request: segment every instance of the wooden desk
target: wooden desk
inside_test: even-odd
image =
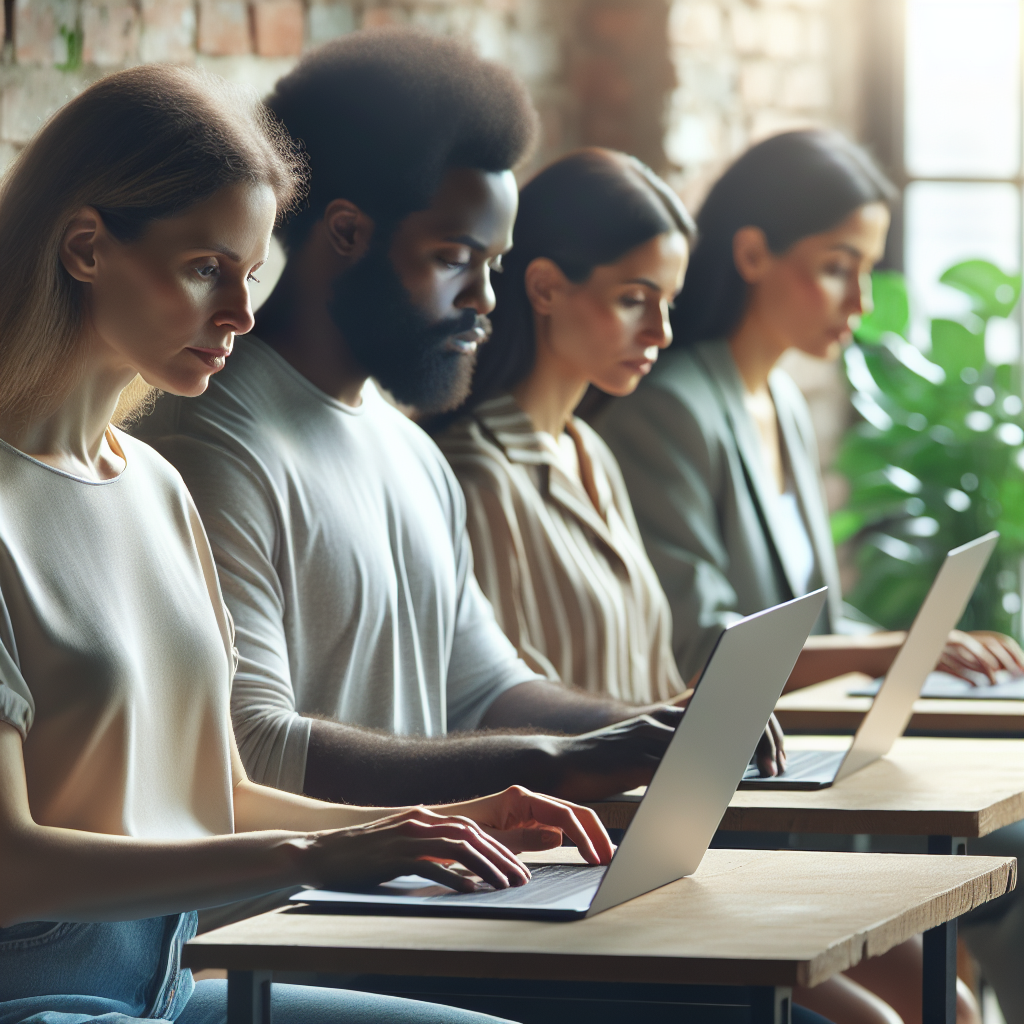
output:
[[[870,682],[870,677],[860,673],[852,673],[785,694],[778,703],[775,713],[786,732],[823,733],[853,733],[871,705],[873,697],[849,697],[848,691]],[[1024,700],[963,700],[930,698],[917,700],[907,732],[937,735],[1024,737]]]
[[[229,969],[229,1024],[261,1022],[272,970],[296,970],[431,978],[490,979],[518,983],[505,990],[518,1020],[552,1020],[551,1002],[585,992],[598,1005],[612,1006],[616,1015],[589,1017],[593,1021],[623,1019],[623,992],[634,1006],[643,1001],[678,1002],[678,1021],[709,1020],[709,1005],[745,1004],[751,1024],[785,1024],[792,985],[815,985],[868,957],[882,954],[906,939],[948,921],[1015,886],[1017,865],[1014,859],[783,851],[709,850],[696,874],[587,920],[572,923],[284,913],[267,914],[199,936],[183,949],[185,967]],[[563,861],[578,855],[568,849],[557,852]],[[530,998],[538,985],[548,999]]]
[[[896,742],[890,754],[829,788],[815,791],[785,790],[737,790],[719,826],[725,830],[844,834],[935,835],[977,838],[1024,818],[1024,740],[905,737]],[[638,789],[622,798],[592,804],[608,828],[627,828],[644,789]],[[850,743],[847,736],[787,736],[790,749],[843,749]]]

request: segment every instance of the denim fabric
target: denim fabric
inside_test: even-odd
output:
[[[175,1020],[193,992],[192,972],[179,969],[181,946],[196,933],[196,913],[134,921],[101,923],[69,923],[31,922],[0,930],[0,1024],[75,1024],[96,1019],[113,1024],[139,1019]]]
[[[501,1024],[500,1018],[446,1005],[411,1000],[365,992],[282,984],[274,984],[272,988],[272,1019],[275,1024],[396,1024],[400,1022],[415,1022],[419,1024]],[[175,1024],[226,1024],[227,983],[223,981],[202,981]]]

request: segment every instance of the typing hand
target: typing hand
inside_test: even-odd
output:
[[[955,629],[950,635],[936,668],[977,685],[977,679],[969,673],[985,675],[991,685],[996,682],[996,672],[1006,670],[1018,675],[1024,674],[1024,652],[1015,640],[1005,635],[992,631],[973,631],[969,633]]]
[[[785,770],[786,763],[785,740],[784,733],[775,715],[772,713],[764,733],[756,748],[755,758],[761,777],[774,776]]]
[[[304,880],[319,885],[342,889],[377,884],[402,875],[417,874],[459,891],[472,891],[478,887],[470,877],[451,869],[448,865],[459,865],[497,890],[525,884],[531,876],[529,871],[510,850],[488,835],[482,827],[468,818],[443,814],[424,807],[415,807],[361,826],[312,834],[302,840],[289,840],[287,845],[296,850],[304,868]]]
[[[445,806],[437,810],[464,816],[484,828],[487,833],[515,852],[550,849],[561,845],[563,833],[576,845],[581,855],[591,864],[604,864],[610,861],[613,851],[608,835],[596,814],[591,810],[554,797],[538,794],[519,786],[512,786],[498,794]]]

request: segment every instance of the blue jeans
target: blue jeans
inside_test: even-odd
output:
[[[204,981],[195,986],[190,971],[179,968],[181,946],[195,934],[195,913],[127,922],[82,924],[34,922],[0,930],[0,1024],[84,1024],[93,1020],[106,1024],[133,1024],[144,1020],[173,1021],[177,1024],[226,1024],[227,988],[224,981]],[[301,986],[275,985],[271,993],[274,1024],[384,1024],[395,1021],[416,1021],[425,1024],[485,1024],[499,1019],[446,1006],[370,994]]]

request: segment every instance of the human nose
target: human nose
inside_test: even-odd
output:
[[[251,296],[247,284],[243,283],[232,289],[225,302],[214,316],[214,323],[219,327],[227,327],[236,335],[245,335],[253,329],[255,322],[251,301]]]
[[[873,309],[871,273],[861,273],[857,277],[850,290],[849,304],[850,315],[862,315],[870,313]]]
[[[492,286],[489,266],[485,264],[480,268],[480,272],[463,292],[457,305],[463,308],[472,308],[480,315],[486,315],[492,312],[496,306],[496,297]]]
[[[674,338],[670,318],[670,311],[667,302],[662,301],[658,306],[657,313],[652,315],[650,324],[645,331],[645,336],[658,347],[663,349],[668,347]]]

